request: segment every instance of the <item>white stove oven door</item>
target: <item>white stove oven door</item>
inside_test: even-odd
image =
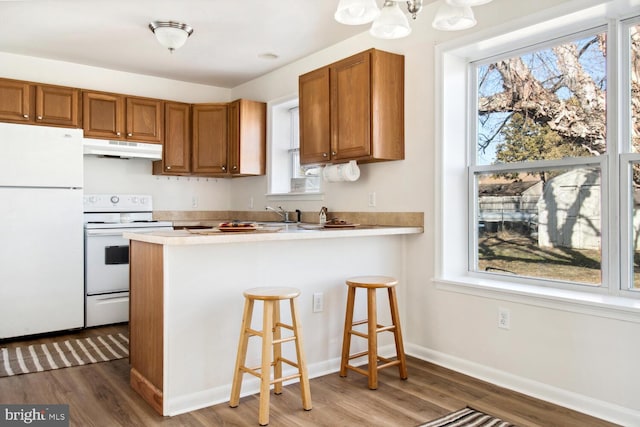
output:
[[[85,283],[87,295],[93,295],[129,291],[129,241],[122,237],[122,230],[108,229],[99,229],[95,230],[86,230],[85,255]]]

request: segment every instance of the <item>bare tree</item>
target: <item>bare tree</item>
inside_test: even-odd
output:
[[[479,149],[486,149],[494,140],[515,112],[537,124],[547,126],[563,138],[565,143],[578,145],[593,155],[603,154],[606,149],[606,79],[598,77],[588,69],[589,60],[582,57],[593,53],[594,47],[603,60],[606,56],[606,34],[602,33],[580,43],[565,43],[534,54],[538,68],[534,70],[533,59],[527,64],[521,55],[498,61],[485,68],[479,79],[481,86],[489,80],[491,73],[499,72],[501,89],[480,97],[478,107],[481,120],[495,113],[504,113],[503,121],[496,126],[494,131],[481,140]],[[631,135],[635,152],[640,152],[640,26],[634,26],[630,32],[631,50]]]

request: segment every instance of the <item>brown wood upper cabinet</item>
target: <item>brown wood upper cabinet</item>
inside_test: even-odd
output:
[[[228,144],[227,122],[228,118],[228,107],[226,103],[215,103],[213,104],[197,104],[193,106],[192,163],[191,173],[194,175],[211,176],[223,176],[228,174],[227,150]]]
[[[228,132],[229,146],[228,151],[229,173],[234,176],[265,175],[266,153],[266,103],[241,99],[230,103],[228,107]]]
[[[163,160],[154,162],[153,174],[210,176],[219,177],[264,175],[266,167],[266,103],[241,99],[228,103],[196,104],[192,106],[192,118],[191,137],[187,134],[184,124],[188,119],[188,104],[171,103],[167,102],[165,109],[165,140],[163,150]]]
[[[363,163],[367,162],[404,159],[404,56],[371,49],[300,76],[299,80],[300,142],[301,164],[337,163],[355,159]]]
[[[165,115],[164,119],[165,125],[165,138],[163,146],[163,156],[162,160],[154,163],[154,174],[159,174],[163,172],[174,174],[189,174],[191,170],[191,109],[189,104],[173,102],[165,102]],[[161,171],[155,171],[156,163],[162,167]]]
[[[0,79],[0,120],[9,122],[67,127],[80,127],[79,102],[79,89],[50,85],[33,84],[28,82],[5,79]]]
[[[110,93],[84,91],[83,96],[84,137],[89,137],[157,143],[162,143],[164,118],[163,101],[156,99],[133,97]]]

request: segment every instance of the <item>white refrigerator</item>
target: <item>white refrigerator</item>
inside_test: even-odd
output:
[[[82,130],[28,125],[0,123],[0,339],[78,328],[84,327],[83,178]]]

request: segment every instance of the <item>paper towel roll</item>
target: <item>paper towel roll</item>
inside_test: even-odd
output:
[[[360,174],[360,170],[355,160],[353,160],[348,163],[335,165],[326,166],[323,170],[323,177],[325,181],[330,182],[336,182],[345,181],[350,182],[355,181],[359,178]]]

